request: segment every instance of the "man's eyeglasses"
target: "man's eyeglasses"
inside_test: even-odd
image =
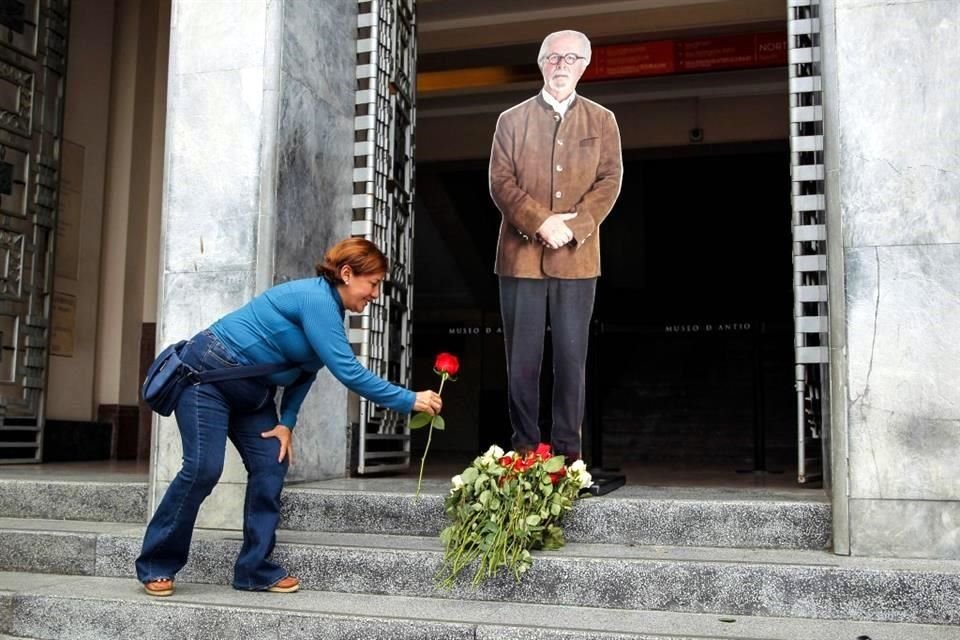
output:
[[[544,60],[545,60],[556,67],[562,59],[566,65],[571,66],[579,60],[585,60],[585,57],[572,53],[562,54],[554,53],[549,55],[545,56]]]

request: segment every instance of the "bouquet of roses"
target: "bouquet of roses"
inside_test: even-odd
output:
[[[462,570],[476,562],[472,583],[476,585],[503,567],[512,571],[517,580],[532,564],[531,550],[561,548],[565,542],[559,522],[583,490],[593,484],[584,462],[578,460],[567,467],[564,457],[552,455],[549,445],[541,444],[532,452],[524,456],[513,452],[504,453],[500,447],[492,446],[452,480],[453,486],[445,502],[445,511],[453,522],[439,534],[445,548],[444,563],[439,576],[442,587],[450,587]]]

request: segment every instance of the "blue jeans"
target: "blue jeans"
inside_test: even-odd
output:
[[[283,568],[269,560],[274,547],[280,514],[280,498],[289,458],[278,464],[280,441],[275,438],[262,438],[260,434],[275,427],[278,421],[274,397],[276,389],[262,378],[243,378],[188,386],[179,399],[175,412],[183,447],[183,466],[167,490],[148,525],[136,567],[138,579],[143,582],[164,578],[173,579],[187,561],[193,530],[200,506],[219,480],[223,467],[227,436],[240,454],[248,475],[243,518],[243,544],[235,563],[233,585],[236,589],[261,590],[270,587],[288,575]],[[246,365],[211,332],[204,331],[191,338],[180,357],[197,371]]]

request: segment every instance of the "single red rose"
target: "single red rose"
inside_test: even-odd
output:
[[[439,374],[445,373],[450,377],[454,377],[458,373],[460,365],[458,358],[453,354],[442,352],[437,355],[435,359],[434,370]]]
[[[552,457],[551,448],[548,444],[540,443],[535,449],[534,453],[539,459],[544,460]]]
[[[513,463],[514,459],[510,456],[503,456],[498,461],[501,466],[506,467],[510,467]]]

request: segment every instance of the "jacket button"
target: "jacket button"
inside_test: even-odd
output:
[[[556,169],[558,172],[562,172],[563,171],[563,167],[561,165],[557,165],[556,168]]]
[[[562,146],[564,144],[562,140],[558,139],[557,142],[558,145]]]
[[[555,191],[555,198],[559,198],[558,199],[562,197],[562,193],[561,191],[557,191],[556,193]]]

